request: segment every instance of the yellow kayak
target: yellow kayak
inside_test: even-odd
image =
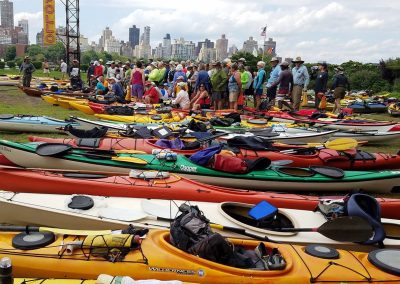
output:
[[[74,109],[82,112],[89,115],[93,115],[96,113],[89,107],[87,100],[86,102],[82,101],[69,101],[69,103],[70,107]]]
[[[130,116],[115,115],[101,114],[95,114],[96,117],[103,120],[116,121],[128,123],[141,123],[145,124],[152,123],[165,123],[178,122],[182,121],[185,117],[185,115],[180,113],[174,113],[174,112],[170,114],[157,114],[151,115],[153,114],[145,115],[137,114]]]

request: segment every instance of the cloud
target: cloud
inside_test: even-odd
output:
[[[382,26],[384,23],[384,21],[382,20],[376,19],[360,18],[354,25],[354,27],[359,28],[370,28]]]
[[[30,13],[28,12],[20,12],[15,14],[14,17],[15,25],[18,25],[18,21],[24,19],[28,20],[29,28],[29,37],[30,43],[36,43],[36,33],[40,30],[42,29],[43,25],[42,20],[43,16],[43,12],[41,11],[39,12]]]

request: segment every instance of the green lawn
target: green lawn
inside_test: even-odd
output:
[[[39,69],[33,73],[33,77],[48,77],[56,79],[61,79],[62,77],[62,73],[59,71],[51,71],[50,73],[50,77],[47,73],[46,76],[43,72],[43,70],[39,70]],[[19,70],[17,69],[11,68],[13,69],[4,70],[6,69],[0,69],[0,76],[3,75],[20,75]],[[86,82],[86,77],[87,79],[86,73],[81,73],[82,80],[85,82]],[[0,90],[1,92],[1,88]]]

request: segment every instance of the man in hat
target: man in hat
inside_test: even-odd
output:
[[[94,60],[92,60],[91,59],[90,64],[87,71],[87,80],[90,86],[90,80],[91,76],[95,74],[95,69]]]
[[[264,61],[260,61],[257,63],[257,67],[258,71],[257,74],[254,79],[253,83],[255,99],[255,107],[258,111],[261,103],[261,97],[263,94],[263,85],[265,81],[266,77],[266,74],[264,69],[265,67],[265,63]]]
[[[103,70],[103,73],[101,74],[105,75],[107,71],[107,67],[103,64],[103,59],[100,58],[99,61],[99,63]]]
[[[338,68],[335,68],[336,73],[333,79],[332,89],[334,90],[335,104],[333,111],[334,113],[336,112],[340,112],[341,109],[340,100],[345,98],[346,90],[350,92],[350,86],[349,81],[347,77],[344,73],[344,69],[340,66],[336,67]]]
[[[292,94],[293,107],[296,112],[300,109],[300,104],[302,93],[303,91],[307,92],[307,87],[309,83],[310,77],[306,66],[303,65],[304,61],[300,57],[296,57],[296,59],[292,61],[295,65],[295,66],[292,70],[294,85],[293,89]]]
[[[158,66],[157,62],[153,61],[150,65],[152,69],[150,73],[149,72],[148,80],[157,84],[159,83],[160,75],[159,64]]]
[[[323,62],[322,62],[318,64],[319,71],[316,78],[314,90],[315,96],[315,107],[316,109],[320,109],[320,104],[321,100],[325,95],[327,91],[328,73],[328,68],[327,63]]]
[[[30,87],[30,83],[32,78],[32,74],[36,69],[32,63],[30,62],[30,58],[29,56],[25,56],[24,60],[20,67],[20,74],[22,71],[23,75],[23,86],[26,87]]]
[[[66,63],[67,62],[63,62],[65,61],[61,59],[60,64],[60,70],[62,74],[62,79],[65,79],[67,77],[68,67]]]
[[[224,70],[223,71],[221,62],[216,62],[215,65],[215,70],[212,74],[210,80],[211,80],[212,88],[212,99],[215,111],[216,110],[222,109],[223,106],[223,102],[227,88],[228,76]]]
[[[125,102],[125,95],[120,83],[119,82],[115,77],[110,77],[112,78],[108,78],[109,86],[111,86],[111,90],[117,98],[117,101],[123,103]]]
[[[293,77],[292,73],[289,69],[289,63],[285,61],[280,64],[280,67],[281,71],[277,80],[271,84],[271,88],[277,87],[279,84],[279,88],[276,97],[276,101],[278,102],[278,106],[281,110],[284,104],[287,107],[291,110],[293,110],[292,106],[285,101],[285,99],[289,97],[292,92],[293,88]]]
[[[274,82],[276,82],[278,79],[281,72],[281,68],[279,64],[279,60],[276,56],[270,59],[270,64],[272,68],[268,79],[266,84],[267,92],[267,98],[269,99],[270,105],[274,105],[275,103],[275,99],[277,92],[277,85],[272,86]]]
[[[146,81],[145,84],[145,91],[143,96],[144,100],[145,103],[150,104],[155,104],[159,103],[159,97],[160,97],[159,93],[151,81]]]
[[[70,76],[70,84],[73,89],[74,90],[78,90],[82,89],[83,85],[83,83],[80,77],[80,73],[79,62],[77,59],[74,59],[70,68],[69,74]]]
[[[108,67],[107,72],[107,76],[105,77],[109,78],[116,77],[116,70],[117,68],[115,64],[115,61],[110,61],[110,67]]]

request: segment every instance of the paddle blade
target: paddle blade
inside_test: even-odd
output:
[[[118,161],[132,163],[136,164],[145,165],[147,164],[147,161],[143,160],[139,158],[131,157],[122,157],[119,156],[115,157],[110,158],[115,161]]]
[[[343,242],[364,242],[371,238],[373,234],[373,229],[369,223],[364,219],[360,217],[353,216],[351,217],[342,217],[336,218],[326,222],[317,229],[317,233],[318,232],[326,237],[336,241]]]
[[[41,156],[57,156],[66,154],[70,150],[72,149],[72,146],[67,144],[57,143],[45,143],[38,145],[35,150],[36,153]]]
[[[358,141],[352,138],[339,138],[337,139],[336,139],[326,142],[325,145],[326,148],[341,151],[356,148],[358,145]]]

